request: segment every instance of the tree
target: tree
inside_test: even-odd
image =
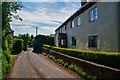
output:
[[[7,72],[9,72],[12,65],[12,56],[10,55],[11,51],[10,53],[10,48],[9,47],[13,45],[13,37],[11,36],[12,32],[10,26],[10,22],[12,21],[12,17],[16,19],[23,20],[18,16],[20,15],[16,15],[16,14],[19,9],[20,11],[23,6],[21,2],[4,2],[0,3],[2,6],[2,74],[3,72],[2,77],[4,77]]]
[[[18,38],[25,40],[24,41],[24,50],[27,50],[27,45],[29,40],[30,42],[31,38],[30,35],[28,33],[26,34],[21,35],[23,34],[19,34]]]
[[[50,36],[41,35],[37,35],[33,40],[33,48],[35,52],[41,52],[42,50],[41,49],[43,45],[43,44],[52,45],[53,47],[54,43],[54,37]]]

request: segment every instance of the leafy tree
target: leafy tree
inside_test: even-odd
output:
[[[41,52],[41,48],[43,45],[44,44],[52,45],[53,47],[54,43],[54,37],[50,36],[40,35],[38,35],[34,38],[33,43],[33,48],[35,52]]]
[[[20,15],[16,15],[16,14],[19,9],[20,11],[23,6],[21,2],[3,2],[1,3],[0,4],[1,6],[2,4],[2,60],[3,58],[2,63],[2,70],[3,74],[2,77],[4,77],[7,72],[9,72],[12,65],[12,56],[10,55],[11,51],[10,53],[10,47],[12,47],[13,43],[13,35],[12,37],[13,32],[10,27],[10,22],[12,21],[12,17],[16,19],[23,20],[18,16]]]
[[[26,34],[21,35],[23,34],[19,34],[18,38],[25,40],[24,41],[24,50],[27,50],[27,45],[29,40],[30,42],[31,38],[30,35],[28,33]]]

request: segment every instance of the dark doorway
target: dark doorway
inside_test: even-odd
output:
[[[66,33],[59,33],[58,40],[59,47],[63,48],[67,48],[67,37]]]

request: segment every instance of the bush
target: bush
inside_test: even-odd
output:
[[[13,58],[9,51],[5,50],[4,52],[3,50],[2,57],[2,77],[5,77],[5,74],[10,71],[11,67],[12,67],[13,59]]]
[[[16,54],[20,53],[23,49],[23,44],[24,40],[22,39],[16,39],[13,45],[13,53],[11,54]]]
[[[106,52],[101,52],[89,51],[85,51],[74,49],[63,48],[50,46],[48,45],[44,45],[44,47],[51,49],[54,51],[60,52],[64,54],[79,58],[93,62],[108,66],[114,67],[115,68],[119,68],[120,70],[120,53]]]
[[[40,52],[41,54],[42,50],[41,48],[43,47],[43,44],[54,45],[54,37],[42,35],[38,35],[34,38],[33,43],[33,48],[35,52]]]

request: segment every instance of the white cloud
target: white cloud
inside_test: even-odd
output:
[[[28,28],[33,28],[30,26],[16,26],[18,27],[12,26],[12,28],[20,28],[18,29],[25,28],[23,29]]]
[[[47,26],[43,27],[38,28],[44,30],[45,30],[53,32],[55,31],[56,27],[52,27]]]
[[[43,7],[39,7],[41,6],[37,7],[31,6],[32,7],[28,6],[25,7],[28,7],[24,9],[20,11],[19,10],[17,14],[24,20],[22,21],[17,21],[19,20],[15,21],[15,20],[12,22],[10,23],[14,26],[12,28],[16,28],[14,29],[19,28],[20,30],[27,31],[25,30],[29,31],[29,29],[31,34],[31,31],[35,31],[35,29],[33,29],[33,25],[35,28],[36,26],[40,28],[39,32],[43,34],[49,34],[54,33],[56,28],[60,26],[50,27],[49,24],[52,25],[59,25],[61,24],[56,21],[63,22],[69,17],[69,16],[75,12],[77,8],[79,8],[78,6],[73,3],[65,3],[65,7],[61,7],[61,9],[49,8]],[[47,24],[49,26],[45,26],[39,27],[39,24],[39,23]],[[34,10],[32,11],[26,10],[27,8],[32,9],[30,10]],[[20,26],[15,26],[16,25],[22,25]]]

